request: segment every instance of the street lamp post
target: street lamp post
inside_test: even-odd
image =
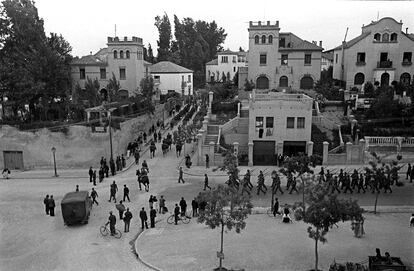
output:
[[[51,149],[51,150],[53,154],[54,170],[54,177],[58,177],[56,163],[55,155],[56,151],[56,148],[53,146]]]
[[[112,135],[111,120],[111,113],[109,110],[108,114],[109,112],[109,128],[108,126],[109,130],[110,144],[110,159],[113,160],[113,152],[112,139]]]

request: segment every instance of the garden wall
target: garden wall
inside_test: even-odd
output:
[[[45,128],[34,132],[25,132],[9,126],[2,126],[0,133],[0,164],[2,168],[4,164],[3,151],[23,151],[23,156],[24,168],[29,169],[53,166],[53,158],[51,150],[53,146],[56,148],[56,161],[58,168],[66,168],[79,167],[86,168],[90,166],[98,167],[100,156],[106,157],[109,161],[110,154],[109,133],[92,133],[91,127],[81,126],[70,126],[67,133],[57,132],[52,132]],[[157,107],[154,115],[143,115],[120,124],[121,128],[120,130],[113,131],[113,152],[114,156],[125,154],[127,144],[137,137],[139,131],[148,131],[149,127],[159,119],[162,119],[162,105]]]

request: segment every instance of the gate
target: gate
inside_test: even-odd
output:
[[[276,164],[275,147],[275,141],[254,141],[253,150],[253,164],[256,165],[274,165]]]
[[[4,161],[4,167],[10,169],[15,169],[22,170],[24,169],[23,160],[23,152],[21,151],[3,151]]]

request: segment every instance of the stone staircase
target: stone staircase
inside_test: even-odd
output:
[[[207,128],[207,133],[204,141],[204,145],[209,145],[210,142],[218,143],[217,142],[219,134],[219,125],[208,125]]]
[[[218,139],[218,134],[216,135],[207,134],[205,138],[204,145],[209,145],[210,142],[212,142],[216,143]]]

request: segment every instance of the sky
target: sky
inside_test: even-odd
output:
[[[127,0],[35,0],[39,15],[43,19],[46,33],[53,32],[62,34],[72,47],[74,56],[81,56],[96,52],[101,48],[106,47],[107,36],[115,36],[115,24],[116,26],[116,35],[120,37],[129,36],[136,36],[143,39],[144,45],[151,44],[155,55],[157,46],[158,32],[154,24],[156,15],[168,14],[173,28],[174,13],[180,18],[189,17],[195,20],[216,21],[219,27],[223,27],[228,35],[223,46],[226,49],[237,50],[240,46],[246,50],[248,46],[248,21],[278,21],[282,32],[291,32],[303,39],[310,41],[323,41],[323,48],[330,49],[341,44],[348,26],[347,41],[359,35],[363,24],[367,25],[378,17],[392,17],[398,21],[403,20],[403,31],[408,26],[409,32],[414,33],[414,1],[348,1],[326,0],[257,0],[251,1],[207,0],[203,1],[187,0],[155,0],[151,1]]]

